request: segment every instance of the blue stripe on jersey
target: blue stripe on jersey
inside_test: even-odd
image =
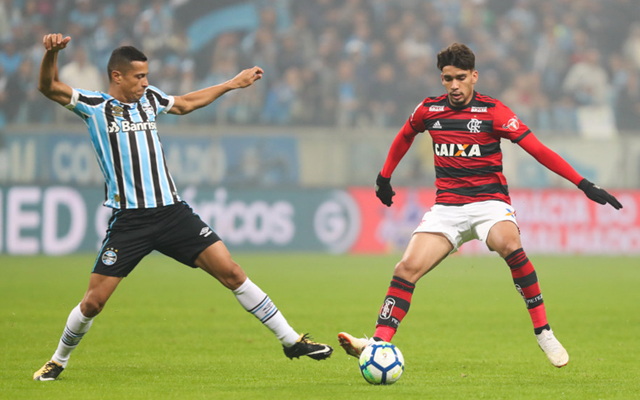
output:
[[[74,89],[71,103],[66,107],[82,118],[88,128],[100,168],[105,178],[107,189],[107,198],[104,205],[114,208],[151,208],[174,204],[181,201],[175,189],[175,185],[168,171],[164,154],[155,125],[156,115],[173,105],[173,98],[150,86],[140,100],[134,104],[120,103],[108,94],[78,89]]]

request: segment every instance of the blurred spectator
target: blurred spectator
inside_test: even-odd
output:
[[[22,53],[16,51],[16,46],[14,41],[8,41],[3,44],[2,49],[0,52],[0,65],[3,69],[7,75],[11,75],[17,71],[19,67],[22,62],[23,57]]]
[[[91,63],[88,59],[87,54],[83,47],[79,46],[74,50],[72,61],[62,66],[59,72],[60,80],[73,88],[78,88],[96,91],[106,91],[106,87],[105,80],[109,78],[106,76],[106,71],[101,73],[96,66]]]
[[[574,100],[581,105],[603,105],[608,101],[609,87],[609,79],[606,71],[601,64],[600,53],[597,49],[591,48],[584,54],[584,59],[572,65],[567,74],[563,83],[563,88],[565,92],[573,96]]]
[[[94,5],[91,0],[76,0],[75,6],[71,11],[69,15],[69,21],[84,28],[84,32],[88,33],[96,29],[100,22],[101,17],[94,9]]]
[[[384,127],[405,119],[419,100],[444,93],[435,63],[436,52],[456,41],[467,43],[476,53],[476,66],[482,77],[477,90],[494,97],[503,94],[533,129],[574,132],[584,124],[585,107],[604,107],[604,115],[614,114],[620,130],[637,120],[636,85],[640,64],[640,11],[637,0],[372,0],[320,0],[300,2],[288,0],[247,0],[256,14],[235,16],[212,37],[212,42],[197,53],[190,53],[187,33],[190,26],[201,17],[234,4],[231,0],[210,3],[191,0],[137,0],[106,2],[94,0],[0,0],[0,81],[6,86],[19,74],[11,89],[21,110],[31,107],[30,90],[18,90],[21,67],[37,74],[34,65],[42,58],[41,38],[47,32],[60,32],[73,38],[66,51],[60,53],[59,66],[67,71],[80,68],[80,52],[87,51],[81,73],[66,72],[72,83],[83,77],[94,89],[104,84],[104,71],[113,48],[126,44],[138,46],[151,60],[151,78],[166,90],[182,93],[229,79],[242,68],[259,65],[266,70],[262,82],[251,90],[233,94],[214,104],[211,112],[183,119],[181,123],[256,123],[256,114],[267,124],[314,124],[351,127],[363,124]],[[235,18],[253,18],[255,29],[237,28]],[[97,67],[101,79],[91,79],[88,71]],[[12,114],[13,124],[23,119]],[[8,104],[0,100],[5,115]],[[188,6],[190,13],[176,12]]]

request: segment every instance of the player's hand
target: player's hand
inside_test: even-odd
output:
[[[48,34],[44,36],[43,41],[44,48],[48,51],[58,51],[64,49],[67,45],[71,39],[69,36],[63,38],[62,34],[58,33],[59,34]]]
[[[392,198],[395,194],[390,183],[390,178],[385,178],[379,173],[376,180],[376,185],[375,187],[376,195],[380,200],[381,202],[389,207],[393,204]]]
[[[578,186],[586,195],[591,200],[603,205],[608,203],[616,209],[620,209],[623,207],[619,201],[612,195],[603,189],[596,185],[586,179],[583,179]]]
[[[253,68],[246,69],[242,71],[232,79],[232,83],[234,87],[239,88],[244,88],[249,86],[257,80],[261,79],[264,72],[263,69],[255,65]]]

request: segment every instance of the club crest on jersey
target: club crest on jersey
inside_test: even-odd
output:
[[[481,156],[480,147],[478,144],[454,144],[434,143],[434,152],[437,156],[446,157],[468,157]]]
[[[480,132],[481,122],[480,120],[473,118],[475,119],[472,119],[468,122],[467,127],[471,133],[478,133]]]
[[[103,254],[101,259],[104,265],[110,266],[114,264],[117,260],[117,250],[113,248],[108,248]]]
[[[146,103],[142,103],[141,106],[144,111],[149,115],[153,115],[154,111],[153,108],[150,104]]]
[[[444,106],[433,105],[429,107],[429,111],[432,112],[440,112],[444,111]]]
[[[503,124],[502,128],[508,130],[513,131],[517,131],[519,128],[519,121],[517,117],[517,116],[514,115],[506,124]]]

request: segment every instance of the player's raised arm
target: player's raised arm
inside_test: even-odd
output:
[[[232,79],[226,82],[200,90],[192,92],[182,96],[175,96],[173,105],[169,112],[171,114],[183,115],[208,105],[227,92],[236,89],[245,88],[251,85],[257,80],[261,79],[264,72],[261,67],[255,66],[252,68],[246,69],[242,71]]]
[[[608,203],[616,209],[621,209],[623,206],[615,197],[578,174],[563,158],[540,142],[533,134],[529,134],[517,143],[534,158],[547,168],[575,184],[578,188],[582,190],[589,199],[603,205]]]
[[[66,47],[71,39],[69,36],[63,38],[62,34],[46,34],[43,39],[43,44],[45,48],[45,53],[41,65],[39,79],[38,90],[48,98],[64,106],[70,103],[72,95],[72,88],[60,81],[58,77],[57,58],[58,52]]]

